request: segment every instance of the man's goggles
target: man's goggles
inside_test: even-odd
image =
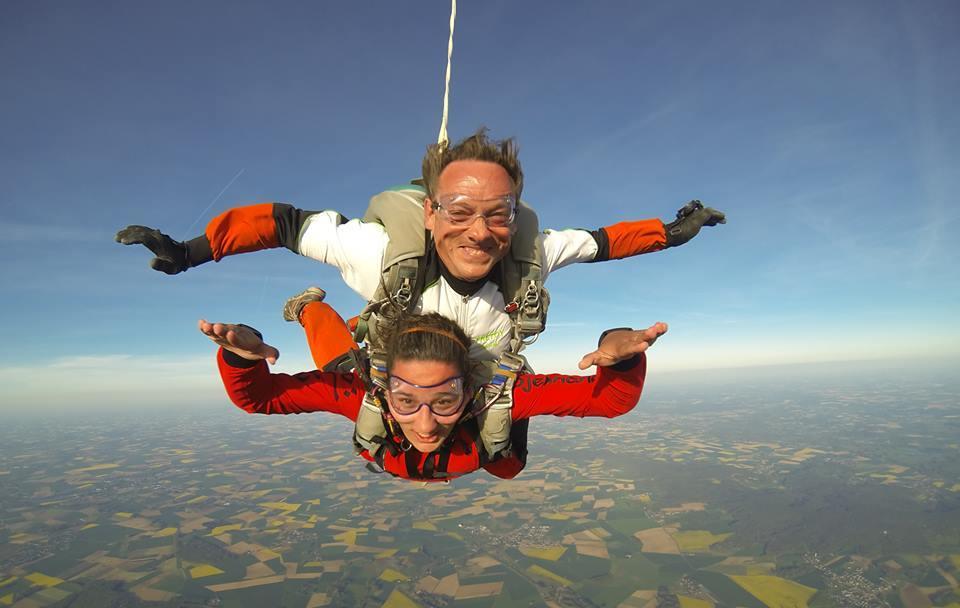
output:
[[[473,224],[478,217],[482,218],[488,227],[506,227],[513,223],[516,214],[517,200],[513,193],[490,199],[475,199],[463,194],[440,195],[433,203],[433,207],[448,223],[458,226],[467,226]],[[493,205],[483,205],[487,209],[483,212],[478,211],[479,203],[493,203]]]
[[[439,383],[428,386],[423,386],[412,383],[396,376],[389,376],[388,381],[388,400],[392,413],[396,416],[406,417],[416,415],[422,407],[426,406],[436,417],[449,417],[459,414],[465,405],[463,377],[459,376],[449,378]]]

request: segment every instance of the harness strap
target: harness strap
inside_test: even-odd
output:
[[[412,479],[420,479],[421,477],[418,467],[417,456],[418,453],[411,450],[404,453],[404,458],[408,476]]]
[[[385,361],[376,353],[371,353],[367,389],[358,412],[354,435],[354,442],[357,452],[365,450],[382,465],[384,447],[394,448],[384,421],[384,411],[383,396],[387,387],[387,382]]]
[[[445,474],[448,469],[450,457],[450,449],[441,452],[438,456],[438,462],[436,468],[437,472]]]
[[[477,418],[479,427],[479,438],[483,448],[481,452],[488,462],[496,460],[510,453],[511,444],[510,431],[512,422],[513,388],[518,374],[529,365],[522,355],[504,352],[497,361],[497,367],[490,382],[484,387],[484,403],[481,409],[474,414]]]

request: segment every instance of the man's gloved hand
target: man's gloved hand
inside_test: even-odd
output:
[[[137,225],[131,225],[119,231],[115,237],[116,241],[125,245],[142,244],[154,253],[155,257],[150,261],[151,268],[172,275],[185,271],[190,267],[188,251],[185,243],[177,241],[155,229]]]
[[[692,200],[677,211],[677,219],[664,225],[666,236],[666,247],[673,247],[681,245],[695,237],[703,226],[713,226],[726,223],[725,214],[714,209],[705,206],[698,200]]]

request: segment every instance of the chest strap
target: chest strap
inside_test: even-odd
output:
[[[480,438],[488,461],[497,460],[511,453],[511,443],[510,432],[513,415],[513,390],[517,377],[527,366],[526,360],[522,355],[505,352],[498,358],[491,380],[484,386],[483,395],[484,405],[474,414],[478,422]]]

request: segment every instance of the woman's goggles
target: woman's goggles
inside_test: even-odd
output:
[[[394,416],[411,416],[417,414],[422,407],[426,406],[435,416],[446,417],[457,415],[462,410],[465,403],[463,381],[463,376],[451,377],[439,383],[428,386],[423,386],[412,383],[396,376],[389,376],[388,381],[388,401]]]

